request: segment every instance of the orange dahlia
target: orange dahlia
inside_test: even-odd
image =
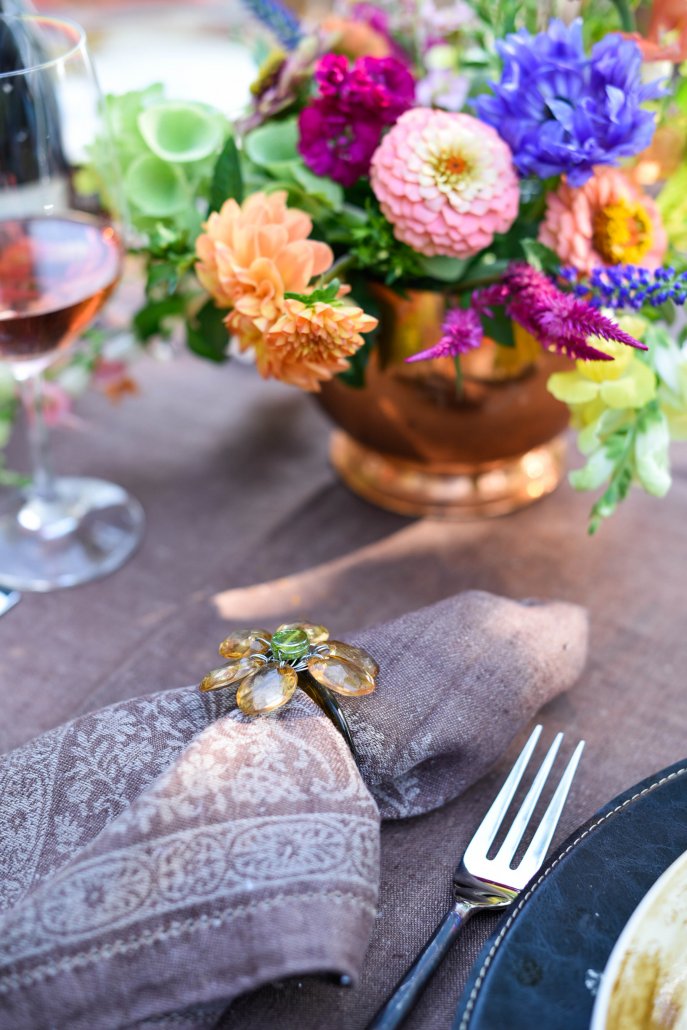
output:
[[[325,271],[334,259],[329,245],[308,239],[313,223],[304,211],[286,206],[286,191],[277,191],[271,194],[259,192],[250,196],[241,206],[233,199],[226,201],[219,212],[211,214],[196,242],[196,252],[199,260],[195,267],[198,279],[220,306],[242,309],[241,300],[247,301],[244,313],[268,325],[279,314],[285,292],[304,292],[313,277]]]
[[[364,343],[362,334],[373,331],[378,320],[366,314],[358,307],[348,302],[315,302],[310,305],[296,299],[286,299],[282,314],[256,345],[256,358],[258,369],[264,377],[272,377],[310,391],[319,391],[321,382],[348,368],[347,358],[354,354]]]
[[[325,33],[332,33],[336,38],[331,48],[332,52],[343,54],[353,60],[362,56],[369,56],[377,58],[384,58],[392,55],[392,47],[388,39],[364,20],[348,19],[331,14],[322,21],[321,28]]]
[[[605,167],[596,169],[592,177],[582,186],[575,188],[564,182],[548,197],[546,210],[539,234],[539,240],[554,251],[563,263],[574,267],[584,274],[589,274],[595,267],[627,263],[654,269],[660,266],[667,247],[667,238],[656,204],[619,170]]]

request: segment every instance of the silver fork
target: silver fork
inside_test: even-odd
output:
[[[399,982],[390,997],[368,1026],[367,1030],[394,1030],[403,1023],[468,918],[477,910],[507,907],[514,900],[542,865],[565,803],[585,742],[579,742],[524,855],[517,866],[512,867],[513,860],[531,819],[552,767],[564,735],[558,733],[541,765],[523,802],[512,822],[503,843],[492,859],[488,855],[528,764],[543,728],[539,724],[532,733],[495,800],[468,845],[454,874],[453,883],[454,903],[418,957]]]

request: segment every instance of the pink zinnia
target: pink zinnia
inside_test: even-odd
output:
[[[395,237],[426,256],[441,255],[464,258],[478,253],[492,243],[495,234],[505,232],[515,220],[519,204],[519,188],[510,150],[493,129],[472,116],[423,108],[416,108],[403,114],[382,141],[372,160],[371,183],[384,214],[394,227]]]
[[[591,178],[578,189],[564,182],[548,196],[546,210],[539,234],[539,240],[554,251],[564,264],[574,267],[583,274],[590,274],[594,268],[618,264],[630,264],[655,269],[661,266],[667,246],[667,238],[656,203],[632,183],[621,171],[611,168],[597,168]]]

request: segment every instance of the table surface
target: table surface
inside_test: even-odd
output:
[[[615,793],[687,754],[686,633],[683,618],[687,451],[677,448],[672,493],[663,503],[637,493],[593,540],[584,532],[589,501],[563,485],[553,497],[507,518],[466,524],[412,521],[376,510],[347,492],[327,465],[327,423],[311,398],[281,385],[261,382],[252,368],[233,363],[218,368],[185,355],[167,364],[144,358],[137,369],[142,395],[112,407],[103,397],[89,396],[81,405],[84,426],[55,432],[55,462],[59,472],[106,476],[130,489],[144,503],[148,522],[144,544],[127,566],[106,580],[52,595],[25,595],[19,606],[0,620],[0,750],[7,750],[76,715],[120,699],[195,682],[211,661],[227,621],[250,616],[270,624],[295,611],[308,612],[341,635],[471,587],[515,597],[558,597],[587,605],[591,615],[591,651],[587,670],[575,688],[549,705],[541,715],[549,734],[559,728],[588,740],[588,749],[558,833],[559,840]],[[385,825],[379,915],[360,985],[348,990],[314,982],[270,986],[234,1002],[224,1021],[231,1028],[293,1025],[306,1030],[355,1030],[362,1027],[435,925],[449,900],[452,868],[513,758],[509,753],[498,768],[455,802],[426,817]],[[488,915],[474,920],[438,973],[408,1025],[413,1030],[448,1027],[468,970],[494,922]],[[19,433],[11,451],[16,464],[25,460]],[[285,1010],[299,1013],[297,1024],[279,1018]]]

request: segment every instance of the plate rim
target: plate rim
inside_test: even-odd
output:
[[[624,927],[615,943],[603,972],[599,991],[596,997],[589,1030],[605,1030],[605,1025],[610,997],[617,978],[618,971],[626,952],[630,940],[657,896],[664,890],[666,883],[670,881],[683,866],[687,870],[687,851],[685,851],[661,873],[637,905]]]
[[[459,1001],[452,1030],[469,1030],[480,994],[497,951],[528,900],[558,866],[573,851],[575,847],[611,819],[618,815],[632,803],[652,793],[667,783],[687,775],[687,757],[678,761],[646,777],[611,799],[569,835],[547,860],[544,866],[527,885],[511,910],[507,910],[502,920],[484,946],[471,971],[468,981]]]

